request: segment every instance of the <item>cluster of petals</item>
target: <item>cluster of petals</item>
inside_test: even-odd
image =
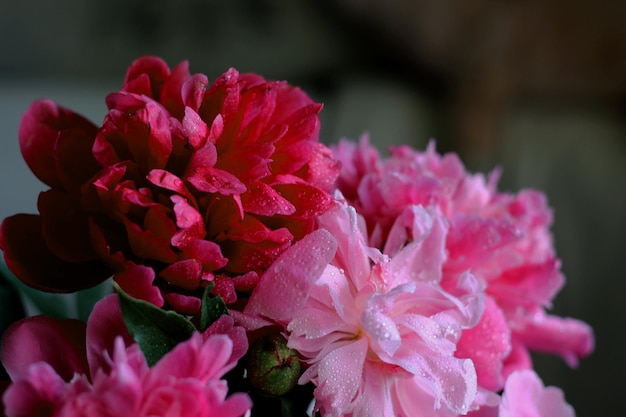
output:
[[[2,395],[6,417],[33,416],[96,416],[100,417],[177,416],[206,417],[236,417],[247,415],[252,405],[250,398],[244,393],[235,393],[227,397],[228,387],[222,376],[233,367],[247,349],[247,340],[243,328],[234,326],[231,317],[224,316],[202,334],[196,333],[188,340],[180,343],[152,367],[148,367],[146,360],[138,345],[133,342],[124,326],[116,295],[111,295],[97,304],[87,325],[75,320],[62,320],[39,316],[26,319],[13,325],[6,333],[2,342],[1,359],[13,382]]]
[[[284,82],[269,82],[257,75],[228,70],[210,85],[204,74],[190,74],[185,61],[172,70],[157,57],[141,57],[130,65],[121,90],[106,96],[108,111],[100,128],[79,115],[48,100],[37,100],[26,112],[20,124],[19,139],[24,158],[35,175],[51,188],[38,198],[39,215],[19,214],[5,219],[0,229],[0,243],[7,265],[24,283],[46,291],[76,291],[93,285],[114,274],[117,282],[128,294],[190,315],[199,311],[201,293],[209,281],[228,304],[236,301],[236,290],[249,291],[272,261],[294,242],[313,230],[316,217],[329,208],[333,200],[329,194],[339,169],[329,149],[319,142],[319,113],[321,105],[312,101],[303,91]]]
[[[509,374],[516,370],[530,369],[532,365],[528,349],[559,354],[572,366],[593,350],[594,338],[590,326],[578,320],[551,316],[545,312],[564,283],[559,261],[555,255],[551,233],[552,214],[542,193],[529,189],[513,194],[497,192],[498,170],[487,177],[481,174],[469,174],[456,154],[438,155],[432,141],[424,152],[405,146],[391,148],[389,157],[383,158],[364,135],[359,142],[343,140],[332,149],[336,158],[343,163],[337,186],[364,219],[369,231],[369,244],[392,256],[410,242],[413,226],[406,216],[406,210],[416,204],[430,208],[445,218],[449,229],[445,242],[446,259],[443,265],[442,286],[449,289],[465,271],[471,271],[486,288],[485,308],[478,325],[464,331],[458,345],[457,356],[471,358],[475,365],[480,386],[491,391],[501,391]]]
[[[240,318],[249,329],[261,326],[263,320],[285,326],[289,347],[298,351],[308,366],[298,383],[314,382],[316,406],[327,417],[349,416],[380,417],[465,414],[475,407],[478,392],[476,374],[471,360],[455,357],[456,345],[463,329],[474,326],[482,313],[483,291],[471,273],[460,275],[454,288],[446,291],[439,285],[445,256],[444,245],[447,227],[442,218],[433,211],[415,205],[411,211],[414,227],[413,242],[390,257],[368,246],[363,234],[363,224],[353,208],[341,201],[339,196],[335,207],[320,218],[320,228],[287,250],[262,277]]]

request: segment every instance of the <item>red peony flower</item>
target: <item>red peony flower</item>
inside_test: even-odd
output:
[[[330,191],[339,167],[328,148],[318,141],[320,104],[313,102],[304,92],[283,82],[269,82],[257,75],[242,75],[232,68],[209,86],[205,74],[190,75],[186,61],[170,71],[164,60],[143,56],[129,67],[122,89],[109,95],[106,100],[109,110],[100,129],[75,113],[46,100],[36,101],[25,114],[20,125],[19,138],[24,158],[35,175],[52,188],[40,194],[38,202],[39,215],[18,214],[4,220],[0,230],[0,245],[9,268],[28,285],[47,291],[73,291],[89,287],[112,275],[127,293],[160,306],[166,304],[182,313],[193,314],[199,311],[201,293],[209,282],[215,282],[214,290],[229,303],[236,302],[236,290],[251,290],[259,276],[287,247],[313,230],[316,217],[332,206]]]

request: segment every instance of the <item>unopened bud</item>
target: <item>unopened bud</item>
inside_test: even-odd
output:
[[[248,376],[251,383],[255,387],[262,393],[268,396],[279,396],[288,392],[296,385],[300,372],[300,362],[296,351],[287,346],[287,342],[283,336],[279,334],[274,334],[261,337],[252,343],[249,350],[248,359]]]

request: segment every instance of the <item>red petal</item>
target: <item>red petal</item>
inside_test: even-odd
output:
[[[77,200],[80,198],[80,189],[83,184],[101,170],[101,167],[92,154],[92,149],[97,132],[96,126],[82,126],[68,129],[59,133],[56,149],[56,153],[58,176],[63,185],[64,189],[72,194],[73,198]]]
[[[158,236],[152,231],[148,230],[144,230],[138,225],[125,218],[124,222],[128,238],[133,254],[139,258],[161,261],[165,263],[172,263],[177,260],[177,256],[170,247],[170,239]]]
[[[115,275],[114,279],[126,293],[135,298],[147,301],[159,307],[163,307],[164,300],[159,289],[153,285],[155,278],[155,273],[152,268],[142,265],[133,265],[126,270]]]
[[[201,105],[205,90],[208,84],[208,78],[203,74],[194,74],[184,82],[182,89],[182,94],[183,104],[188,107],[189,107],[195,111],[198,111]]]
[[[51,365],[64,380],[69,382],[73,377],[75,373],[89,375],[85,344],[86,336],[86,325],[79,320],[69,319],[60,320],[44,316],[37,316],[24,319],[12,325],[4,334],[2,341],[0,356],[2,363],[13,381],[25,378],[29,367],[36,362],[43,361]]]
[[[170,284],[174,285],[183,289],[192,291],[197,289],[200,283],[202,270],[202,266],[196,259],[184,259],[186,260],[179,261],[172,264],[160,272],[160,277],[166,280]]]
[[[148,102],[143,109],[137,111],[137,120],[133,119],[130,125],[131,128],[136,126],[136,130],[132,129],[127,132],[127,144],[133,156],[133,160],[139,164],[143,172],[149,172],[150,169],[165,167],[171,154],[173,147],[169,115],[162,106],[154,102]],[[141,135],[145,131],[147,135]]]
[[[261,182],[255,182],[248,185],[248,191],[242,195],[242,204],[245,211],[251,213],[265,216],[282,215],[292,215],[295,211],[295,206],[269,186]]]
[[[187,180],[199,191],[211,193],[218,193],[224,195],[241,194],[246,191],[246,186],[235,176],[224,170],[208,167],[199,167],[194,172]]]
[[[38,209],[41,214],[42,232],[48,248],[61,259],[67,262],[83,262],[96,260],[97,256],[92,244],[89,228],[89,216],[65,193],[57,189],[51,189],[45,192],[40,193],[38,201]]]
[[[197,240],[190,240],[184,247],[181,256],[186,259],[195,259],[202,263],[203,270],[207,272],[216,270],[224,267],[227,263],[227,259],[222,254],[220,246],[214,242],[205,240],[195,239]]]
[[[159,100],[168,110],[172,115],[178,119],[182,118],[184,110],[184,106],[181,94],[183,84],[185,83],[190,76],[189,70],[189,65],[188,61],[183,61],[173,69],[171,73],[164,82]]]
[[[153,169],[146,177],[148,181],[155,185],[165,189],[170,190],[185,197],[190,201],[194,201],[194,197],[180,178],[168,171],[160,169]]]
[[[321,215],[332,206],[333,200],[331,196],[318,188],[305,184],[293,183],[295,184],[279,184],[274,186],[274,189],[280,193],[285,198],[294,204],[296,210],[292,217],[303,218]]]
[[[165,62],[160,58],[151,56],[145,56],[134,61],[130,66],[127,71],[122,90],[138,94],[143,94],[158,99],[161,93],[161,89],[170,72],[169,68]]]
[[[28,166],[39,179],[51,187],[61,186],[61,180],[57,173],[56,149],[59,133],[68,129],[72,130],[72,135],[89,143],[93,141],[93,134],[96,127],[86,119],[70,110],[60,106],[49,100],[38,100],[33,103],[23,116],[19,128],[19,138],[21,151]]]
[[[111,270],[99,261],[71,263],[65,262],[54,255],[47,246],[42,235],[42,224],[40,216],[23,214],[17,214],[4,220],[0,228],[0,247],[4,252],[4,259],[10,269],[21,281],[30,286],[47,292],[71,292],[92,287],[101,282],[111,275]]]
[[[197,315],[200,312],[201,302],[200,298],[193,296],[186,295],[177,293],[170,293],[166,292],[162,295],[168,303],[174,310],[181,314],[193,316]]]
[[[184,110],[184,116],[182,122],[183,131],[188,140],[189,144],[195,149],[199,149],[204,145],[209,134],[209,129],[207,125],[194,110],[188,107]],[[216,155],[214,159],[217,159]],[[214,165],[214,161],[211,165]]]

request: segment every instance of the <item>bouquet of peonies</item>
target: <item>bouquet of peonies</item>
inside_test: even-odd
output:
[[[143,56],[130,65],[121,89],[106,96],[108,111],[100,128],[74,112],[47,100],[36,101],[26,112],[18,129],[22,154],[34,174],[50,188],[38,196],[38,214],[17,214],[1,222],[0,245],[8,268],[26,285],[45,292],[77,292],[105,282],[110,290],[94,306],[87,323],[71,318],[29,317],[15,323],[3,334],[0,357],[11,380],[2,396],[5,416],[306,416],[550,416],[574,416],[559,388],[545,387],[533,369],[529,351],[556,353],[572,366],[594,349],[591,327],[577,320],[552,316],[545,311],[564,282],[549,230],[553,216],[542,193],[528,189],[513,195],[497,191],[498,171],[488,176],[469,174],[455,154],[438,155],[432,142],[424,152],[405,146],[390,149],[385,158],[364,138],[327,147],[318,141],[320,107],[298,88],[231,69],[210,84],[205,74],[190,74],[186,61],[171,70],[161,58]]]

